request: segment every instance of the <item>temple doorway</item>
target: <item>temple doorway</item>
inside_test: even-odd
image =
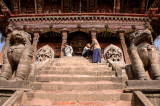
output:
[[[91,36],[87,33],[79,31],[69,34],[68,39],[67,38],[69,45],[71,45],[73,48],[73,55],[79,56],[82,55],[83,49],[86,45],[87,43],[91,43]]]

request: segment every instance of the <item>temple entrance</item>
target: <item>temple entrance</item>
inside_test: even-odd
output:
[[[79,31],[69,34],[68,39],[69,46],[70,45],[73,47],[74,55],[82,55],[83,49],[86,45],[86,44],[91,42],[91,38],[88,33],[83,32]]]

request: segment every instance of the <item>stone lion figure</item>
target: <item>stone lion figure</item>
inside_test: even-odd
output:
[[[147,80],[148,78],[145,72],[147,70],[149,74],[151,79],[156,80],[160,80],[160,66],[159,51],[157,47],[153,44],[153,39],[151,33],[151,31],[147,28],[144,30],[140,30],[135,32],[130,35],[130,39],[131,43],[129,49],[129,53],[131,61],[131,66],[133,73],[136,78],[136,79],[141,80]]]
[[[4,49],[3,59],[2,70],[1,74],[0,75],[0,80],[7,80],[11,79],[12,76],[15,72],[15,76],[14,80],[25,80],[27,79],[30,72],[32,59],[33,55],[33,48],[31,44],[31,35],[26,32],[22,31],[20,31],[16,30],[11,33],[11,37],[9,41],[10,41],[8,46],[7,44]]]

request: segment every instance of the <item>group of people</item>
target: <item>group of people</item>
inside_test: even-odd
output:
[[[82,56],[87,58],[87,59],[91,57],[92,58],[92,62],[95,63],[101,63],[101,48],[96,38],[94,37],[92,37],[92,44],[88,43],[84,48],[82,54]],[[64,51],[65,56],[72,56],[73,50],[72,46],[70,46],[66,43],[64,43],[64,48],[65,46]]]

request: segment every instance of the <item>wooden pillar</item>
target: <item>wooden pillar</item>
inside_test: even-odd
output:
[[[62,33],[62,38],[61,51],[61,57],[65,56],[64,55],[64,43],[67,43],[68,31],[68,29],[67,28],[63,28]]]
[[[94,28],[92,28],[91,31],[91,37],[93,37],[98,38],[96,36],[97,32],[98,31]]]
[[[4,45],[1,52],[0,57],[0,62],[1,64],[3,60],[3,56],[4,50],[8,48],[10,43],[10,39],[12,34],[11,32],[7,34],[7,37]]]
[[[120,13],[120,9],[121,5],[120,7],[121,3],[121,0],[117,0],[116,11],[116,13]]]
[[[116,8],[117,0],[114,0],[113,12],[114,13],[116,13]]]
[[[145,14],[147,14],[149,2],[149,0],[146,0],[145,10]]]
[[[37,0],[37,8],[38,14],[41,14],[42,12],[42,0]]]
[[[130,64],[131,63],[130,60],[127,48],[125,41],[124,35],[125,31],[121,30],[118,31],[118,32],[120,39],[121,44],[124,56],[124,57],[126,64]]]
[[[32,62],[33,64],[35,62],[35,58],[37,50],[37,46],[39,39],[39,33],[35,32],[37,33],[34,33],[33,44],[32,45],[34,49],[33,57]]]
[[[36,15],[37,13],[37,0],[34,0],[35,10]]]
[[[147,0],[141,0],[141,13],[144,13],[145,11],[145,1]]]
[[[20,12],[20,0],[14,0],[13,3],[14,14],[19,14]]]

